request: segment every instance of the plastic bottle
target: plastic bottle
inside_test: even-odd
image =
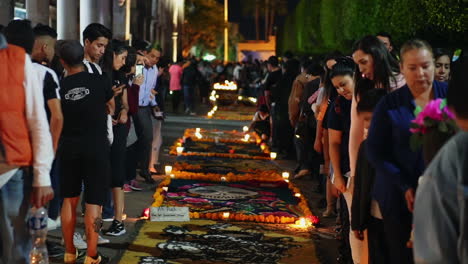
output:
[[[47,223],[48,217],[46,209],[42,207],[38,209],[34,207],[29,210],[28,225],[32,240],[32,248],[30,254],[30,264],[48,264],[49,262],[47,249],[46,245],[47,231]]]

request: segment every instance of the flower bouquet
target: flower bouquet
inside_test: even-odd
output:
[[[415,113],[416,118],[412,121],[410,130],[412,133],[410,140],[410,145],[413,151],[417,151],[422,146],[424,160],[427,166],[440,148],[444,145],[446,141],[458,131],[458,128],[454,120],[455,116],[447,107],[446,99],[440,99],[431,100],[421,112],[421,108],[416,108]]]

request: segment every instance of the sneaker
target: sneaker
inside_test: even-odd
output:
[[[310,171],[306,169],[303,169],[299,171],[294,177],[294,179],[302,178],[303,177],[307,175],[310,175]]]
[[[48,256],[52,258],[56,258],[60,257],[64,255],[64,248],[57,243],[54,243],[50,241],[46,240],[46,244],[48,255]]]
[[[113,216],[111,217],[105,217],[101,220],[104,222],[112,222],[114,218]]]
[[[124,184],[123,189],[124,193],[132,192],[132,189],[130,185],[128,184]]]
[[[124,223],[117,220],[112,221],[112,225],[110,227],[104,234],[110,236],[119,236],[125,234],[126,232],[125,228]]]
[[[65,252],[64,257],[64,263],[67,264],[75,264],[78,256],[78,249],[76,249],[76,253],[75,254],[71,253],[69,253]]]
[[[109,258],[105,257],[106,256],[100,255],[98,254],[97,258],[94,258],[87,255],[85,259],[84,264],[102,264],[109,263]]]
[[[102,237],[101,235],[98,235],[98,240],[97,244],[99,245],[106,244],[110,243],[110,240]],[[84,241],[86,238],[85,234],[83,237]]]
[[[48,218],[47,221],[47,228],[50,232],[50,230],[54,230],[57,229],[58,226],[57,225],[56,221],[50,218]]]
[[[73,236],[73,241],[75,248],[80,249],[85,249],[87,248],[87,244],[85,240],[83,238],[80,233],[76,232],[75,232]]]
[[[100,234],[98,237],[98,242],[97,244],[99,245],[106,244],[110,243],[110,240],[102,237]]]
[[[336,215],[334,211],[332,210],[327,209],[322,215],[322,217],[334,217]]]
[[[140,191],[144,190],[139,186],[139,184],[136,180],[132,180],[130,183],[130,185],[129,185],[132,190],[136,191]]]

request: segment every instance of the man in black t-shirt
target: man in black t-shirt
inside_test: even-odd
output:
[[[113,94],[110,81],[102,76],[89,73],[84,70],[83,59],[83,48],[78,41],[64,41],[58,48],[60,60],[68,74],[60,83],[61,87],[62,107],[65,121],[60,142],[59,157],[61,182],[60,183],[61,194],[64,198],[61,215],[62,219],[62,228],[65,244],[65,254],[64,259],[65,263],[75,263],[77,255],[73,240],[76,218],[76,208],[84,182],[84,198],[86,206],[85,215],[85,222],[87,242],[87,259],[84,263],[99,263],[101,259],[97,251],[98,233],[102,225],[101,212],[101,207],[104,203],[109,186],[109,145],[107,139],[107,124],[106,103],[114,108]]]

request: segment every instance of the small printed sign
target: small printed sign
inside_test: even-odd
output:
[[[150,220],[152,221],[159,222],[174,221],[179,222],[190,221],[189,212],[189,208],[187,207],[151,207],[150,214]]]

